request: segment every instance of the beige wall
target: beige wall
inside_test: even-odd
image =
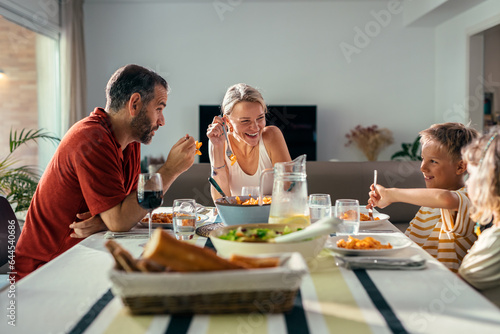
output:
[[[11,128],[19,131],[24,128],[29,129],[38,129],[37,94],[36,44],[36,33],[10,22],[0,16],[0,67],[5,73],[0,80],[0,113],[1,117],[0,128],[0,158],[5,157],[9,151],[9,133]],[[37,147],[35,143],[17,150],[16,156],[22,164],[31,165],[37,165]]]

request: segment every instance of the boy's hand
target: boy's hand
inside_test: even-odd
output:
[[[367,208],[370,206],[373,207],[385,208],[386,207],[392,203],[393,202],[389,200],[386,188],[378,184],[375,186],[372,184],[370,187],[371,191],[369,193],[370,199],[369,197]]]

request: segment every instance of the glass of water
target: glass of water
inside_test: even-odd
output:
[[[179,240],[187,240],[192,239],[195,233],[197,218],[196,203],[194,199],[176,199],[173,203],[173,228],[175,236]]]
[[[337,234],[356,234],[359,232],[360,218],[360,210],[359,201],[354,199],[337,199],[335,205],[335,216],[342,220],[342,224],[339,225]]]
[[[310,194],[309,197],[309,201],[308,203],[310,212],[310,216],[311,224],[325,217],[331,217],[331,205],[332,207],[331,199],[329,194]]]

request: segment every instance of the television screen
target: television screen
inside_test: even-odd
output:
[[[307,154],[307,161],[314,161],[317,159],[316,152],[316,147],[317,137],[316,133],[317,123],[317,107],[314,105],[268,105],[267,124],[277,126],[282,132],[286,141],[292,159],[303,154]],[[199,139],[205,144],[200,148],[201,154],[199,162],[209,162],[208,149],[208,140],[206,136],[207,127],[212,121],[215,116],[220,115],[220,106],[216,105],[199,105]]]

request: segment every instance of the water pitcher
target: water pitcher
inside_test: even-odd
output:
[[[286,162],[276,163],[273,169],[264,170],[261,175],[260,183],[260,189],[263,189],[263,180],[265,175],[269,173],[274,173],[274,180],[272,194],[272,201],[270,210],[269,223],[294,224],[309,225],[310,221],[308,203],[308,199],[306,175],[306,155],[302,155],[290,162]],[[262,197],[261,193],[260,202]]]

